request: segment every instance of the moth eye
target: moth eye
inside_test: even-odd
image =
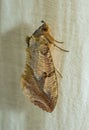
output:
[[[47,28],[43,28],[42,31],[46,31],[45,32],[49,30]]]

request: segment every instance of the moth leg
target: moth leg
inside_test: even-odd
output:
[[[62,74],[55,68],[55,71],[59,74],[61,78],[63,78]]]

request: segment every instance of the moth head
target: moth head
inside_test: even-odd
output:
[[[34,37],[39,37],[43,35],[44,35],[49,32],[49,26],[45,23],[47,22],[41,21],[43,23],[33,34]]]
[[[43,24],[40,28],[43,34],[49,32],[49,29],[50,31],[48,24],[47,26],[46,22],[42,20],[41,22],[43,23]]]
[[[54,41],[54,39],[51,34],[51,32],[49,26],[45,23],[47,22],[41,21],[43,24],[40,28],[43,36],[47,39],[50,43]]]
[[[51,36],[51,32],[49,27],[47,23],[43,21],[40,22],[44,23],[33,33],[33,36],[36,38],[41,38],[39,37],[44,36],[49,42],[53,42],[54,40],[55,39]]]

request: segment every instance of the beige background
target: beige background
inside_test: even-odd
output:
[[[89,0],[30,0],[0,0],[0,130],[89,130]],[[59,91],[59,96],[56,108],[51,114],[43,111],[37,107],[32,104],[23,94],[22,90],[20,86],[20,76],[23,71],[25,62],[25,47],[26,49],[25,38],[27,34],[31,35],[35,29],[41,25],[40,21],[43,19],[51,26],[52,33],[57,40],[64,41],[63,47],[69,50],[71,52],[67,53],[63,52],[55,48],[52,49],[53,57],[56,68],[62,73],[63,77],[61,80],[58,75]]]

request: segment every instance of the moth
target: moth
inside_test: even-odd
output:
[[[55,42],[57,42],[59,41],[57,41],[52,37],[50,29],[47,23],[43,21],[42,20],[42,25],[29,37],[28,35],[26,38],[27,47],[26,50],[26,62],[24,71],[21,77],[21,82],[24,93],[27,95],[31,102],[38,106],[44,110],[48,112],[52,112],[54,109],[56,105],[58,96],[58,85],[56,73],[56,69],[55,69],[51,53],[50,48],[51,45],[53,45],[62,50],[68,52],[68,51],[61,48],[56,45]],[[61,42],[59,42],[59,43],[63,43]]]

